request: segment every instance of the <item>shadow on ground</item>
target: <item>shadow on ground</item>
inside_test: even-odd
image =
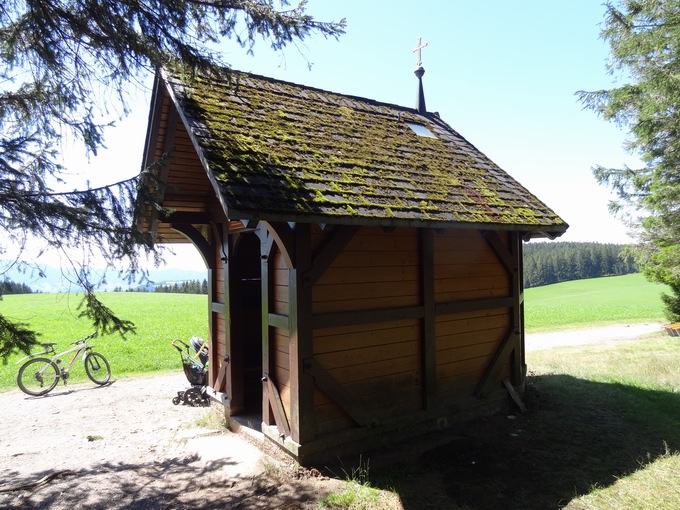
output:
[[[161,509],[255,509],[284,508],[289,510],[315,508],[316,494],[299,486],[291,487],[265,474],[249,479],[220,476],[220,470],[236,461],[222,460],[207,464],[199,462],[197,455],[180,458],[170,459],[151,464],[135,463],[103,463],[87,469],[63,472],[63,476],[56,476],[46,484],[33,487],[26,481],[20,482],[26,485],[17,490],[0,494],[0,507],[10,509],[115,509],[138,510]],[[39,480],[46,473],[56,474],[51,470],[36,474],[32,482]]]
[[[680,449],[680,395],[662,391],[653,391],[617,384],[594,383],[565,375],[532,376],[525,397],[529,409],[528,413],[477,420],[460,426],[457,430],[434,435],[407,447],[399,457],[387,451],[363,458],[364,463],[370,462],[370,479],[374,487],[397,491],[406,510],[443,509],[525,510],[562,508],[574,498],[588,493],[595,487],[607,487],[620,478],[645,467],[667,451],[676,452]]]

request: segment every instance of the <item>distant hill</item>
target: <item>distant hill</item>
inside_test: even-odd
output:
[[[151,282],[133,282],[129,283],[119,276],[116,271],[108,271],[105,276],[102,272],[93,271],[93,281],[100,281],[97,291],[111,291],[117,288],[122,288],[122,290],[143,288],[151,290],[156,286],[170,282],[179,282],[195,280],[203,281],[207,276],[207,270],[159,269],[161,270],[151,270],[148,277]],[[4,278],[20,284],[25,284],[33,290],[39,292],[51,293],[73,291],[80,290],[75,283],[74,273],[66,273],[57,267],[46,266],[42,268],[44,274],[40,275],[35,272],[19,272],[15,268],[11,269],[4,274]],[[5,261],[0,261],[0,268],[7,265]]]

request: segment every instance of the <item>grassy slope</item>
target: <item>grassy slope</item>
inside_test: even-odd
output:
[[[650,283],[640,273],[622,276],[573,281],[525,290],[525,327],[528,332],[532,332],[600,324],[600,325],[656,321],[665,321],[660,295],[666,290],[665,286]]]
[[[207,320],[207,296],[198,295],[138,293],[105,293],[100,296],[107,306],[122,317],[133,321],[137,327],[137,334],[128,335],[127,340],[115,335],[94,339],[95,350],[102,353],[110,362],[114,378],[135,373],[175,370],[182,370],[179,354],[170,344],[175,337],[186,341],[194,334],[206,338],[208,333]],[[13,320],[25,322],[41,334],[40,340],[44,342],[57,342],[56,350],[66,350],[70,343],[92,332],[87,320],[77,319],[80,297],[76,295],[34,294],[5,296],[0,303],[2,313]],[[13,363],[24,355],[11,357],[7,365],[0,365],[0,389],[16,388],[14,379],[19,366]],[[85,376],[82,363],[76,363],[72,370],[72,381],[84,380]]]

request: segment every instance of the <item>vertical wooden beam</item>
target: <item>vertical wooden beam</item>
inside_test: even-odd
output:
[[[312,334],[312,288],[304,285],[304,276],[311,266],[311,230],[309,224],[297,224],[294,229],[294,249],[295,257],[292,259],[294,266],[289,272],[290,356],[291,411],[290,415],[292,439],[299,444],[304,444],[314,439],[314,426],[313,407],[314,385],[312,377],[304,372],[304,363],[306,359],[311,359],[313,355]]]
[[[419,229],[419,235],[421,294],[421,300],[424,310],[424,315],[422,325],[422,351],[424,408],[428,409],[434,407],[437,394],[436,363],[436,334],[435,311],[434,266],[434,250],[433,231],[429,229]]]
[[[223,319],[225,321],[224,328],[224,339],[218,338],[218,343],[223,339],[225,352],[221,359],[217,360],[221,365],[221,371],[224,375],[225,379],[225,388],[216,388],[216,390],[223,390],[230,402],[230,407],[232,412],[238,409],[238,403],[234,402],[233,379],[232,370],[234,366],[231,349],[232,345],[232,334],[230,325],[231,303],[231,285],[230,280],[231,276],[230,251],[230,246],[228,234],[228,228],[223,224],[218,224],[214,230],[216,233],[215,245],[217,246],[217,264],[222,263],[224,281],[222,290],[224,297],[223,307],[224,312]],[[225,371],[222,366],[229,360]],[[219,281],[215,283],[219,286]]]
[[[525,357],[525,345],[523,293],[523,276],[522,239],[520,233],[512,232],[509,235],[511,257],[514,262],[514,266],[511,276],[511,288],[513,300],[512,315],[512,326],[516,334],[519,338],[513,357],[512,378],[513,385],[524,387],[526,370]]]
[[[208,341],[209,346],[208,367],[208,384],[216,391],[221,390],[216,385],[219,370],[217,368],[217,323],[214,316],[213,305],[216,295],[216,273],[218,260],[215,256],[212,257],[213,267],[208,267],[207,276],[208,302],[208,332],[209,336]],[[208,239],[213,241],[211,243],[211,249],[214,253],[217,248],[217,243],[212,230],[208,230]]]
[[[222,383],[218,381],[218,375],[220,371],[220,358],[218,350],[218,345],[220,340],[218,323],[216,317],[220,313],[215,309],[219,289],[217,277],[216,273],[222,262],[218,255],[221,251],[221,241],[219,225],[211,222],[209,234],[213,240],[212,245],[212,249],[215,254],[213,258],[215,265],[209,279],[209,299],[208,297],[210,323],[209,376],[209,385],[217,392],[222,392]]]
[[[217,274],[217,265],[222,262],[215,259],[215,265],[208,270],[207,278],[208,298],[208,312],[209,322],[208,326],[209,336],[208,342],[209,342],[209,364],[208,376],[209,386],[218,392],[222,390],[222,386],[221,381],[218,382],[219,371],[219,366],[217,346],[219,334],[218,322],[216,318],[217,315],[214,309],[216,295],[217,281],[216,272]],[[213,243],[213,250],[217,244]]]
[[[238,331],[238,323],[234,318],[241,310],[237,302],[239,297],[236,293],[241,271],[236,254],[236,236],[229,234],[228,223],[223,229],[224,245],[223,257],[225,261],[225,290],[226,328],[225,342],[226,350],[225,357],[230,360],[227,370],[227,394],[230,401],[231,414],[242,412],[245,407],[244,350],[244,344],[243,331]]]
[[[257,228],[256,233],[260,240],[261,268],[261,313],[262,335],[262,362],[263,372],[268,374],[272,368],[270,365],[270,343],[269,339],[270,327],[268,318],[269,316],[271,289],[270,278],[270,261],[275,241],[263,224],[259,224]],[[262,421],[266,425],[272,425],[276,421],[270,404],[271,399],[276,397],[268,395],[271,392],[267,381],[263,379]]]

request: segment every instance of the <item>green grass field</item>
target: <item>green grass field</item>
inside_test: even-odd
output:
[[[525,327],[527,332],[534,332],[577,327],[598,324],[602,325],[611,324],[634,323],[653,321],[664,322],[663,305],[659,296],[667,290],[665,286],[648,282],[640,273],[622,276],[573,281],[525,290]]]
[[[104,303],[121,317],[133,321],[137,327],[137,334],[130,334],[124,339],[117,335],[96,338],[91,344],[110,361],[113,378],[141,373],[181,370],[180,354],[170,345],[173,338],[179,338],[188,341],[193,334],[207,339],[208,329],[208,309],[207,296],[199,295],[152,293],[105,293],[100,295]],[[80,295],[43,294],[5,295],[0,303],[0,309],[9,319],[26,323],[40,333],[40,342],[57,342],[56,350],[66,350],[70,343],[91,333],[92,329],[86,320],[77,318]],[[0,389],[16,388],[15,379],[19,366],[14,362],[24,355],[11,356],[7,365],[0,364]],[[86,377],[82,363],[77,362],[73,368],[69,381],[84,381]]]
[[[133,321],[137,327],[137,334],[124,339],[116,335],[95,339],[94,346],[110,361],[114,378],[147,372],[181,370],[179,354],[169,343],[175,338],[187,340],[195,334],[207,338],[207,297],[202,295],[151,293],[103,293],[102,300],[119,316]],[[664,287],[647,282],[640,274],[569,282],[525,290],[525,327],[528,332],[611,323],[627,323],[664,320],[660,296]],[[74,341],[90,333],[91,328],[85,319],[77,319],[80,296],[75,294],[6,295],[0,303],[1,312],[12,320],[26,323],[41,334],[41,342],[58,342],[57,349],[64,350]],[[0,365],[0,389],[14,388],[18,367],[13,363],[24,355],[11,357],[8,365]],[[72,381],[86,380],[82,365],[73,367]]]

